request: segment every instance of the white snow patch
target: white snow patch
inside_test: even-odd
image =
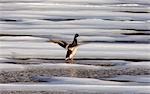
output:
[[[134,93],[138,94],[139,93],[146,93],[148,94],[150,91],[150,87],[148,86],[122,86],[106,85],[70,85],[72,84],[67,85],[63,84],[62,85],[58,85],[42,84],[0,84],[0,90],[3,90],[7,91],[5,90],[14,91],[21,91],[19,90],[24,91],[72,91],[81,92],[96,93],[121,93],[125,94]]]
[[[25,69],[26,68],[22,65],[14,64],[6,64],[2,63],[2,65],[0,62],[0,71],[20,71]]]
[[[42,82],[46,82],[48,84],[60,84],[58,85],[63,84],[70,84],[85,85],[130,85],[128,84],[132,85],[136,85],[136,83],[126,83],[122,82],[108,81],[101,80],[90,78],[82,78],[68,77],[50,77],[40,76],[36,76],[32,78],[34,79],[33,80]]]
[[[122,75],[112,78],[106,78],[107,80],[120,81],[130,81],[128,82],[132,81],[131,82],[141,83],[150,84],[150,75],[138,75],[134,76],[128,75]]]

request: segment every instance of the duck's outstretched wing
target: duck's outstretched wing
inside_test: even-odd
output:
[[[60,40],[49,40],[49,42],[57,43],[57,44],[66,49],[66,46],[69,44],[67,42]]]

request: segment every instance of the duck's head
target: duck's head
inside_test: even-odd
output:
[[[75,38],[80,36],[79,35],[79,34],[75,34]]]

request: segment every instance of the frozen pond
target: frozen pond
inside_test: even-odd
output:
[[[0,93],[5,94],[34,94],[36,93],[41,94],[45,93],[52,94],[118,94],[150,94],[150,20],[150,0],[0,0]],[[52,40],[63,40],[71,43],[75,33],[77,33],[81,36],[77,39],[80,45],[73,64],[66,64],[65,59],[66,50],[55,44],[47,41]]]

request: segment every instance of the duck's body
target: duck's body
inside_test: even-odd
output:
[[[75,55],[77,51],[78,47],[79,46],[74,46],[76,47],[71,47],[67,49],[66,59],[65,60],[73,59],[73,58]]]
[[[67,49],[66,59],[64,60],[73,60],[73,58],[75,55],[77,51],[78,48],[77,37],[80,35],[76,34],[75,34],[73,42],[70,44],[66,43],[65,41],[61,41],[51,40],[53,43],[57,43],[58,44],[62,47],[66,49]]]

